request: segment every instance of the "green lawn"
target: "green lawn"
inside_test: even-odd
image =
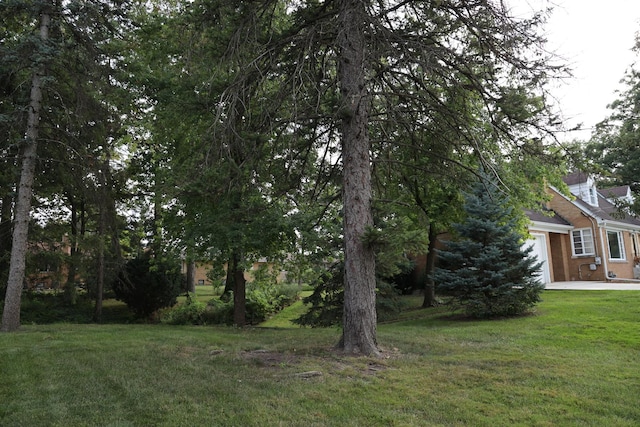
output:
[[[517,319],[493,321],[454,321],[444,308],[406,312],[402,321],[379,325],[378,337],[387,357],[380,359],[342,357],[330,349],[339,337],[338,329],[307,329],[292,327],[285,321],[273,319],[269,327],[247,329],[130,324],[86,325],[64,324],[26,325],[16,334],[0,334],[0,426],[454,426],[640,426],[640,291],[546,291],[535,315]]]

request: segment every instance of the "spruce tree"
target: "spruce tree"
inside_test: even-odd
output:
[[[540,265],[535,258],[530,256],[532,248],[522,248],[523,237],[518,228],[522,215],[510,204],[508,196],[500,192],[495,183],[486,181],[475,184],[470,193],[465,194],[465,208],[466,217],[464,221],[454,225],[455,239],[446,243],[446,249],[439,252],[439,265],[434,272],[434,280],[440,294],[450,296],[453,304],[464,309],[467,315],[477,318],[483,318],[521,315],[540,301],[540,294],[544,287],[537,275]]]

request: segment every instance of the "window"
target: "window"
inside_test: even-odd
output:
[[[623,235],[621,231],[607,231],[607,236],[609,248],[609,254],[611,260],[626,260],[625,255],[623,239]]]
[[[595,255],[594,246],[593,235],[591,229],[580,229],[572,231],[572,243],[573,255],[576,256]]]
[[[598,203],[596,191],[594,187],[590,187],[589,190],[589,204],[591,204],[593,206],[598,206]]]

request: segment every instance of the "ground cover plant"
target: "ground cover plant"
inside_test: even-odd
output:
[[[78,325],[68,324],[24,325],[18,334],[0,334],[0,426],[71,425],[166,426],[218,425],[269,426],[408,426],[585,425],[634,426],[639,424],[640,362],[640,291],[546,291],[533,316],[494,321],[458,320],[445,308],[405,311],[399,321],[379,324],[379,339],[385,351],[382,358],[352,358],[335,353],[331,348],[341,332],[333,328],[300,328],[284,321],[273,327],[244,328],[145,324]],[[421,299],[413,298],[416,308]]]

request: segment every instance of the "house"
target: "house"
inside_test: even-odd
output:
[[[67,261],[71,254],[71,246],[66,235],[60,241],[54,242],[43,242],[29,243],[28,250],[28,261],[23,285],[25,289],[43,290],[60,288],[66,282],[69,271]]]
[[[194,282],[196,286],[210,285],[214,284],[211,277],[211,271],[213,268],[210,263],[203,262],[195,263],[194,278]],[[274,265],[265,258],[261,258],[251,264],[250,270],[244,272],[244,277],[247,282],[252,282],[255,278],[256,272],[262,268],[266,268],[270,271],[273,269]],[[277,276],[276,280],[279,283],[286,281],[286,271],[280,271]],[[187,262],[183,259],[181,262],[181,273],[185,275],[187,274]],[[225,277],[221,276],[216,282],[215,284],[219,286],[224,284]],[[225,263],[223,269],[226,273],[227,263]]]
[[[564,180],[572,196],[565,195],[553,186],[548,189],[551,199],[541,212],[527,211],[531,223],[529,229],[533,253],[542,263],[541,278],[546,283],[557,281],[592,280],[596,281],[640,279],[640,221],[621,206],[633,200],[629,187],[625,186],[599,191],[592,176],[579,172],[566,176]]]

